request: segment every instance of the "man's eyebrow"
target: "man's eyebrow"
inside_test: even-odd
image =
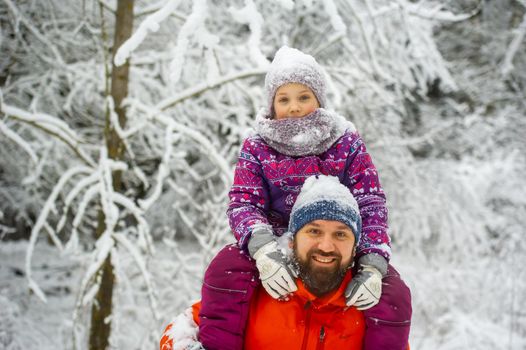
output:
[[[352,229],[346,225],[344,224],[341,225],[337,227],[337,228],[341,230],[347,230],[352,231]]]

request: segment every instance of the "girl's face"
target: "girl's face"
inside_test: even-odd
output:
[[[298,83],[289,83],[278,88],[275,95],[273,104],[275,115],[275,119],[296,118],[301,118],[313,112],[320,107],[317,98],[311,89],[305,85]]]

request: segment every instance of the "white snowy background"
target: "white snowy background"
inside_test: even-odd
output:
[[[107,87],[117,3],[112,0],[0,0],[0,349],[87,349],[91,306],[98,288],[97,268],[110,255],[116,275],[110,341],[114,349],[155,349],[165,325],[199,296],[200,281],[207,262],[220,247],[233,240],[226,221],[227,193],[240,143],[265,100],[262,87],[265,70],[275,51],[285,43],[314,55],[328,73],[331,107],[354,122],[363,136],[379,172],[388,197],[394,263],[412,289],[414,314],[410,341],[413,350],[526,349],[526,2],[522,0],[365,0],[361,1],[267,0],[175,0],[135,1],[133,36],[118,50],[114,63],[120,65],[129,58],[131,66],[125,125],[119,125]],[[107,123],[123,138],[126,148],[123,161],[109,160],[103,132]],[[113,170],[123,171],[123,193],[112,190]],[[106,230],[98,240],[93,239],[99,212],[105,215]]]

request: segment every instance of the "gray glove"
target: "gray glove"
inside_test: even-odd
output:
[[[265,229],[254,231],[248,245],[249,253],[256,261],[256,266],[259,271],[261,281],[263,286],[270,296],[276,299],[284,298],[289,294],[296,291],[297,287],[294,279],[295,275],[287,263],[287,259],[280,250],[272,232]]]
[[[194,341],[193,343],[188,345],[184,350],[206,350],[199,341]]]
[[[381,256],[377,254],[369,254],[361,257],[358,262],[360,266],[358,272],[349,283],[345,291],[346,303],[349,307],[353,305],[359,310],[366,310],[378,304],[381,296],[382,288],[382,278],[387,272],[387,261]]]

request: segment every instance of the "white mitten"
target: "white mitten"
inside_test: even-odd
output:
[[[346,302],[348,306],[354,305],[359,310],[365,310],[374,306],[378,303],[381,295],[382,285],[382,275],[376,268],[367,265],[363,265],[357,274],[356,274],[348,285],[345,292]]]
[[[387,271],[387,261],[379,255],[374,253],[361,257],[359,260],[360,267],[357,273],[349,283],[345,290],[346,303],[349,307],[353,305],[359,310],[366,310],[378,304],[382,291],[382,279]]]
[[[259,271],[261,281],[264,288],[273,298],[277,299],[285,297],[298,289],[294,280],[294,275],[287,263],[286,257],[282,254],[276,241],[272,240],[261,247],[253,255],[253,257],[256,261],[256,265]]]

